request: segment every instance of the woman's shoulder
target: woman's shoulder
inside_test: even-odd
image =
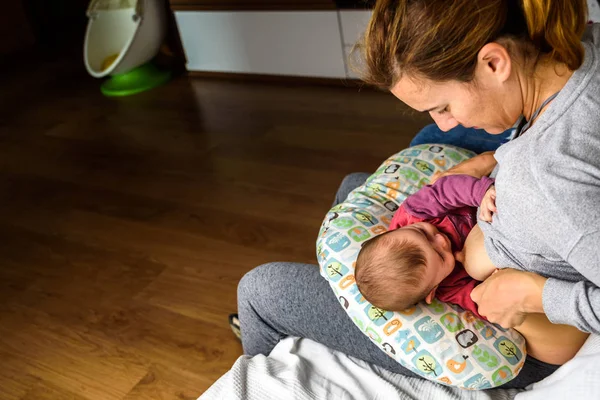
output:
[[[542,135],[544,142],[568,140],[572,142],[578,139],[585,141],[590,135],[595,136],[600,132],[600,23],[589,25],[584,36],[584,40],[586,54],[582,66],[574,72],[565,85],[551,104],[547,111],[531,129],[533,136]]]
[[[537,177],[538,181],[548,183],[552,177],[560,177],[560,180],[594,185],[598,187],[600,183],[597,179],[600,175],[600,114],[600,103],[596,103],[596,108],[587,108],[589,114],[580,109],[581,114],[572,114],[547,129],[545,133],[532,143],[529,153],[531,157],[528,164],[533,176]]]
[[[558,98],[558,102],[563,102],[567,96],[572,99],[578,98],[583,94],[585,98],[591,93],[596,94],[600,93],[600,23],[593,23],[587,27],[582,39],[584,46],[585,54],[583,62],[579,69],[574,72],[561,92]]]
[[[600,47],[600,23],[596,22],[597,23],[589,24],[587,27],[582,38],[583,43],[591,43],[595,47]]]

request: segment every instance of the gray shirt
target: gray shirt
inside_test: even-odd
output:
[[[600,24],[588,28],[583,40],[585,48],[585,59],[581,68],[575,71],[559,94],[531,128],[520,137],[500,147],[495,154],[498,164],[492,175],[496,177],[497,205],[498,211],[491,224],[482,221],[478,222],[485,236],[485,248],[492,261],[500,268],[508,267],[534,272],[549,278],[543,290],[543,305],[545,313],[552,322],[572,325],[583,331],[600,334]]]

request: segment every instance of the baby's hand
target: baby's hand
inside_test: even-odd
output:
[[[495,187],[492,185],[487,191],[484,196],[481,202],[480,209],[480,218],[487,222],[492,222],[492,214],[497,213],[496,204],[495,206],[496,194]]]

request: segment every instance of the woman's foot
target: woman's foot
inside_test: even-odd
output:
[[[240,325],[239,321],[238,314],[230,314],[229,317],[229,324],[232,331],[235,336],[241,341],[241,334]]]

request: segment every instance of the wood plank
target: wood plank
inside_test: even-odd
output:
[[[0,360],[2,360],[2,365],[0,368],[0,398],[7,400],[20,400],[38,385],[39,378],[27,372],[27,363],[19,355],[8,353],[3,345],[0,351]]]
[[[58,399],[63,400],[86,400],[86,397],[73,393],[44,381],[40,381],[29,391],[20,399],[23,400],[54,400]]]
[[[148,304],[143,298],[138,298],[121,307],[116,307],[109,313],[103,315],[90,327],[96,335],[117,344],[128,352],[139,354],[151,363],[176,367],[215,379],[240,356],[241,345],[230,332],[227,324],[207,322],[197,318],[192,318],[174,311]],[[203,286],[197,286],[195,291],[196,295],[202,291]],[[223,306],[223,311],[228,312],[227,308]],[[196,314],[203,312],[200,308]]]
[[[123,400],[168,400],[172,399],[191,400],[196,400],[200,394],[210,386],[214,380],[209,377],[199,375],[189,371],[179,369],[169,368],[159,364],[153,364],[148,373],[131,391]]]
[[[0,343],[8,354],[17,354],[26,360],[25,372],[49,382],[69,392],[80,394],[89,399],[122,399],[146,373],[146,363],[141,357],[123,352],[113,344],[85,331],[65,327],[43,313],[17,305],[1,307],[0,316],[4,323],[0,328]],[[17,330],[9,329],[8,326],[20,328]]]
[[[27,277],[35,276],[35,280],[25,290],[14,296],[6,304],[19,304],[37,310],[71,324],[92,323],[103,313],[116,305],[127,301],[147,287],[164,269],[165,265],[141,256],[125,255],[121,252],[109,251],[70,242],[55,236],[50,237],[4,226],[0,235],[0,251],[3,261],[0,271],[0,277],[11,271],[16,275]],[[18,243],[27,243],[27,251],[24,255]]]

